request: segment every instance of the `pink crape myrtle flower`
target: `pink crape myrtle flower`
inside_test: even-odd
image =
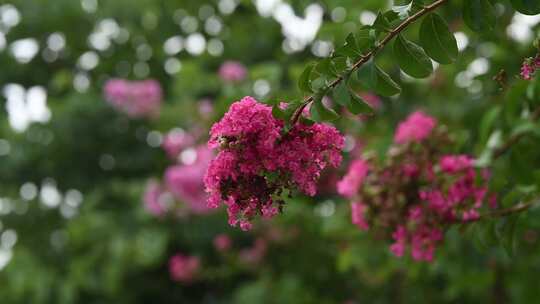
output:
[[[425,139],[429,136],[436,125],[436,120],[432,117],[427,115],[421,111],[417,111],[408,116],[406,120],[400,123],[394,137],[394,141],[399,144],[404,144],[410,142],[420,142]]]
[[[174,197],[183,202],[189,207],[192,212],[199,214],[209,213],[213,210],[207,206],[206,201],[208,197],[205,191],[205,188],[203,180],[209,164],[213,156],[213,154],[211,150],[205,146],[201,146],[191,151],[196,154],[193,163],[176,165],[169,167],[165,172],[164,179],[168,190],[172,193]]]
[[[156,216],[162,216],[166,213],[167,209],[162,199],[163,198],[164,190],[158,182],[154,180],[150,180],[146,185],[146,189],[143,196],[144,205],[146,210],[150,213]]]
[[[256,216],[270,218],[278,213],[282,201],[274,202],[274,195],[278,196],[286,189],[295,188],[312,197],[316,192],[316,185],[323,169],[327,167],[337,167],[341,161],[341,152],[344,142],[343,136],[334,127],[319,123],[309,126],[297,124],[285,134],[280,133],[284,122],[273,117],[271,107],[257,102],[253,97],[245,97],[240,101],[233,103],[223,118],[212,126],[208,146],[219,150],[217,157],[211,162],[204,180],[209,197],[208,206],[215,208],[222,202],[226,205],[230,224],[234,226],[239,225],[242,230],[249,230],[252,226],[250,220]]]
[[[169,271],[171,278],[175,281],[183,283],[189,283],[193,282],[196,277],[198,271],[200,267],[200,261],[198,257],[194,256],[189,256],[179,253],[169,258]]]
[[[339,194],[345,197],[350,198],[357,194],[359,189],[368,173],[369,169],[369,166],[366,160],[359,159],[352,162],[347,173],[337,184],[337,190]]]
[[[164,137],[161,146],[168,156],[172,159],[176,160],[178,157],[181,151],[191,146],[195,143],[195,139],[192,135],[187,133],[181,129],[177,128],[179,129],[174,129],[167,133]]]
[[[257,238],[254,243],[252,247],[243,249],[239,252],[239,257],[242,262],[248,264],[256,264],[260,263],[266,254],[267,249],[268,245],[266,240],[262,238]]]
[[[211,99],[206,98],[201,100],[198,103],[198,109],[199,113],[202,117],[206,119],[210,118],[213,113],[214,109],[214,106],[211,100]]]
[[[227,82],[241,82],[246,78],[247,74],[247,70],[245,66],[239,62],[235,61],[225,61],[220,67],[218,73],[221,79]]]
[[[230,237],[226,234],[218,234],[213,240],[213,244],[215,249],[219,252],[225,252],[229,251],[232,245],[232,241]]]
[[[159,114],[162,98],[162,92],[160,84],[155,80],[150,79],[141,81],[129,81],[122,79],[109,79],[104,86],[104,91],[105,99],[117,110],[125,113],[132,118],[151,118],[155,117]]]
[[[470,157],[466,155],[446,155],[441,158],[440,162],[440,166],[442,171],[448,173],[454,173],[465,170],[465,169],[472,168],[474,160]]]
[[[345,197],[355,199],[351,204],[351,222],[362,230],[370,230],[376,235],[391,239],[390,252],[398,258],[408,254],[416,261],[430,262],[434,259],[436,248],[442,244],[445,231],[452,225],[475,221],[481,218],[483,207],[496,208],[496,196],[489,192],[488,188],[490,173],[488,169],[476,170],[474,159],[467,155],[443,154],[444,148],[451,142],[445,128],[440,128],[434,131],[436,120],[420,112],[415,112],[398,126],[394,144],[389,148],[383,161],[378,161],[375,157],[370,159],[369,166],[362,160],[353,162],[347,174],[338,184],[338,192]],[[429,144],[411,145],[403,145],[410,142],[419,143],[429,137]]]
[[[520,76],[525,80],[531,80],[538,69],[540,69],[540,53],[533,58],[531,57],[525,59],[521,67]]]
[[[354,202],[356,203],[351,203],[351,217],[352,223],[362,230],[367,230],[369,229],[369,225],[367,221],[366,220],[365,214],[367,210],[367,206],[359,202]]]

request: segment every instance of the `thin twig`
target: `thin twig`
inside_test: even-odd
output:
[[[404,29],[412,23],[426,14],[434,10],[450,0],[438,0],[425,7],[406,19],[395,28],[388,33],[375,47],[365,54],[363,54],[347,73],[353,72],[367,62],[378,52],[396,36],[401,33]],[[296,110],[291,119],[291,124],[295,124],[298,120],[305,107],[314,100],[314,95],[311,95],[305,99],[302,105]],[[326,87],[329,89],[333,88],[345,79],[344,75],[340,75]]]
[[[540,200],[537,198],[528,202],[522,202],[508,208],[497,210],[487,213],[480,215],[480,217],[475,221],[478,221],[489,218],[496,218],[505,217],[513,214],[522,212],[527,210],[535,206],[539,206],[540,204]]]

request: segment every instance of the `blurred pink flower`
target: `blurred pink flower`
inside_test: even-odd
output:
[[[264,257],[266,253],[267,249],[267,241],[261,238],[257,238],[254,244],[251,248],[247,248],[240,251],[239,256],[241,261],[247,264],[258,264]]]
[[[453,173],[474,167],[473,166],[473,160],[470,156],[466,155],[446,155],[441,158],[440,162],[440,166],[442,171],[448,173]]]
[[[351,203],[351,217],[352,223],[362,230],[367,230],[369,229],[369,225],[365,217],[365,214],[368,208],[367,206],[359,202],[354,202],[356,203]]]
[[[122,79],[109,79],[104,86],[104,91],[105,99],[115,108],[133,118],[138,118],[145,117],[149,118],[156,117],[159,113],[162,97],[162,91],[160,85],[157,81],[152,79],[141,81],[129,81]]]
[[[191,134],[188,134],[181,129],[172,129],[169,133],[165,135],[162,143],[162,147],[170,158],[176,160],[182,150],[194,144],[195,140]]]
[[[214,108],[214,107],[211,100],[206,98],[207,99],[203,99],[198,102],[198,106],[199,114],[204,118],[210,118],[213,112]]]
[[[423,140],[429,136],[436,125],[436,120],[432,117],[427,115],[421,111],[416,111],[407,117],[407,119],[399,124],[394,138],[395,142],[399,144],[403,144],[414,141],[415,142],[419,142]]]
[[[339,194],[345,197],[350,198],[357,194],[359,189],[368,173],[369,167],[368,163],[364,159],[359,159],[352,162],[347,173],[337,184],[337,189]]]
[[[214,238],[213,243],[214,246],[217,251],[221,252],[225,252],[229,250],[231,248],[232,244],[231,238],[226,234],[219,234]]]
[[[229,82],[240,82],[245,79],[247,75],[247,71],[244,65],[239,62],[235,61],[225,61],[219,69],[219,75],[222,80]]]
[[[193,163],[173,166],[169,167],[165,173],[165,183],[169,191],[179,200],[187,204],[192,211],[199,214],[213,211],[206,204],[207,195],[205,189],[203,179],[209,164],[213,156],[212,151],[205,146],[200,146],[192,151],[196,154]]]
[[[158,182],[154,180],[150,180],[147,184],[143,199],[146,210],[150,213],[156,216],[163,216],[166,212],[166,207],[163,203],[161,198],[164,192],[161,186]]]
[[[179,253],[169,258],[169,270],[171,278],[175,281],[183,283],[191,283],[195,278],[198,271],[200,267],[200,261],[198,257],[194,256],[187,256]]]

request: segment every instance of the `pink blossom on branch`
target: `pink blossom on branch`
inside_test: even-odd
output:
[[[162,98],[162,92],[161,87],[157,81],[152,79],[140,81],[130,81],[122,79],[109,79],[104,86],[104,91],[105,99],[117,110],[125,113],[132,118],[151,118],[155,117],[159,114]]]
[[[368,170],[363,160],[353,162],[347,174],[338,185],[339,193],[348,198],[354,197],[356,202],[351,203],[351,222],[362,230],[371,230],[374,234],[384,236],[394,242],[390,245],[390,252],[399,257],[409,253],[415,261],[432,261],[437,247],[442,243],[445,230],[451,225],[478,220],[482,208],[495,206],[495,196],[489,193],[487,185],[490,174],[485,170],[475,170],[473,157],[465,155],[444,155],[443,150],[450,145],[444,128],[435,129],[435,119],[416,111],[403,122],[399,124],[395,143],[388,151],[384,162],[377,162],[375,158],[369,162],[369,176],[366,177]]]
[[[535,56],[537,57],[530,57],[525,59],[522,64],[520,74],[523,80],[531,80],[538,69],[540,69],[540,54],[539,54]]]
[[[309,126],[297,124],[284,134],[280,133],[284,122],[273,117],[271,107],[260,103],[251,97],[245,97],[240,101],[233,103],[228,111],[221,120],[212,126],[210,133],[209,147],[219,149],[217,157],[211,162],[204,180],[207,190],[210,194],[208,202],[210,207],[218,207],[221,202],[226,205],[230,224],[234,226],[239,225],[242,230],[249,230],[252,225],[250,220],[257,216],[271,218],[279,212],[283,201],[275,198],[295,189],[312,196],[316,194],[316,184],[323,169],[329,166],[336,167],[341,163],[341,152],[344,142],[343,136],[334,127],[319,123]]]

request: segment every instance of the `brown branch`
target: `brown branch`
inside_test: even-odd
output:
[[[503,209],[497,210],[487,213],[483,214],[477,219],[474,221],[479,221],[485,219],[492,218],[490,219],[496,218],[505,217],[513,214],[522,212],[527,210],[535,206],[536,206],[540,205],[540,200],[537,198],[528,202],[522,202],[510,207]]]
[[[387,44],[408,26],[426,14],[434,10],[450,0],[438,0],[425,7],[406,19],[395,28],[388,33],[375,47],[365,54],[363,54],[347,73],[353,72],[367,62]],[[314,101],[314,94],[305,99],[302,105],[296,110],[291,119],[291,124],[295,124],[297,122],[305,107]],[[331,89],[337,86],[342,81],[345,79],[345,75],[340,75],[328,85],[327,89]]]
[[[527,133],[528,132],[523,132],[525,133],[520,133],[510,136],[506,142],[500,147],[494,150],[493,157],[495,159],[500,157],[508,151],[511,147],[522,139]],[[530,120],[534,122],[540,119],[540,108],[539,106],[532,114]]]

